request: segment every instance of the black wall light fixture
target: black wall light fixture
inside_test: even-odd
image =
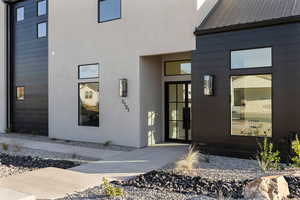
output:
[[[120,97],[127,97],[128,95],[128,80],[126,79],[120,79],[119,82],[119,93]]]
[[[213,87],[214,77],[211,75],[204,75],[204,95],[207,96],[213,96]]]

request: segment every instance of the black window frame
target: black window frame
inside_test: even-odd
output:
[[[38,17],[45,16],[48,14],[48,4],[47,0],[37,0],[36,7],[36,12],[38,13],[36,13]],[[39,15],[39,3],[41,3],[42,2],[46,2],[46,13],[41,15]]]
[[[39,22],[36,26],[36,31],[37,31],[36,35],[38,39],[41,39],[49,37],[48,36],[48,21],[41,21],[43,22]],[[44,24],[45,22],[46,26],[46,35],[41,37],[39,37],[39,26],[40,24]]]
[[[100,76],[100,64],[98,63],[93,63],[89,64],[84,64],[78,65],[78,79],[81,80],[96,79],[98,79]],[[98,76],[94,77],[82,78],[80,75],[80,68],[83,67],[91,66],[94,65],[98,65]]]
[[[101,16],[100,14],[101,10],[100,12],[101,6],[101,1],[104,1],[102,0],[98,0],[98,23],[103,23],[117,20],[122,19],[122,0],[118,0],[120,1],[120,7],[119,14],[120,14],[118,18],[115,18],[107,20],[101,20]]]
[[[16,23],[20,23],[25,20],[25,6],[21,6],[16,8],[15,9],[15,13],[16,11],[15,15],[16,21],[15,19]],[[18,20],[18,11],[19,9],[23,9],[23,19],[22,20]]]

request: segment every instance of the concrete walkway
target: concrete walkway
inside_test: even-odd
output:
[[[177,144],[165,144],[129,151],[116,151],[83,147],[45,142],[28,140],[20,138],[9,138],[0,136],[0,143],[14,144],[18,144],[24,147],[35,149],[51,151],[62,153],[75,153],[79,155],[89,157],[93,156],[103,160],[92,162],[67,170],[52,168],[48,168],[0,179],[0,195],[2,187],[2,193],[7,194],[11,194],[14,190],[16,196],[21,196],[24,194],[30,194],[20,200],[34,199],[35,196],[38,199],[53,199],[62,197],[68,194],[88,189],[90,187],[98,186],[102,184],[102,178],[105,177],[111,180],[120,179],[124,179],[153,170],[161,168],[179,159],[184,154],[189,145]]]
[[[18,175],[0,179],[0,188],[2,188],[4,194],[13,195],[17,198],[13,200],[24,199],[36,197],[36,199],[53,199],[62,198],[69,194],[82,191],[87,189],[93,187],[100,185],[102,181],[102,176],[95,174],[87,174],[76,172],[70,170],[66,170],[54,168],[47,168],[38,170]],[[7,200],[1,196],[0,199]],[[5,192],[4,188],[7,189],[5,194]],[[0,191],[0,195],[1,195],[1,190]]]
[[[71,145],[65,144],[61,144],[53,142],[48,142],[38,141],[27,139],[16,137],[8,137],[2,134],[0,134],[0,144],[2,143],[14,145],[16,144],[22,147],[33,149],[42,150],[52,152],[67,154],[74,154],[79,155],[85,157],[92,158],[96,160],[100,160],[112,157],[121,153],[123,153],[123,151],[119,151],[107,149],[101,149],[78,146]]]
[[[152,170],[159,169],[170,163],[171,163],[177,160],[187,151],[188,145],[178,144],[161,144],[163,145],[158,145],[141,149],[139,149],[129,152],[124,152],[120,154],[111,157],[107,159],[79,166],[71,169],[75,171],[85,173],[100,174],[111,179],[131,177],[132,176],[148,172]]]

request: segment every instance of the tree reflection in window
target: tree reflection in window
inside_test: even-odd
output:
[[[79,86],[79,91],[80,95],[79,100],[80,98],[79,118],[79,125],[84,126],[93,126],[98,127],[99,125],[99,83],[80,83]]]

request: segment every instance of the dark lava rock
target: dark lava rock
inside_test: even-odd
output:
[[[225,197],[229,197],[237,199],[239,198],[243,198],[243,189],[245,185],[249,182],[249,180],[243,181],[233,181],[229,182],[221,181],[212,181],[204,178],[198,177],[194,177],[179,175],[173,173],[169,173],[161,171],[153,171],[136,177],[130,180],[121,182],[112,182],[115,184],[126,186],[132,186],[140,188],[148,188],[160,190],[165,189],[173,192],[177,192],[187,194],[208,195],[206,196],[216,197],[221,190]]]
[[[286,181],[288,182],[290,193],[292,198],[295,198],[300,199],[300,177],[296,177],[288,176],[290,177],[285,177]]]
[[[79,163],[74,162],[65,160],[60,160],[44,159],[36,157],[26,156],[14,156],[6,154],[0,154],[0,164],[2,165],[18,167],[27,168],[39,168],[54,167],[59,168],[66,169],[74,167],[79,166]]]

